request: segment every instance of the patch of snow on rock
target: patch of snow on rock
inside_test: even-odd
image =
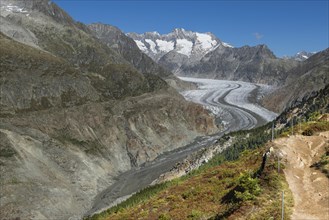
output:
[[[167,52],[168,52],[174,49],[174,42],[170,41],[166,41],[157,39],[156,42],[158,46],[160,51]]]
[[[141,51],[146,52],[147,50],[147,48],[143,42],[139,40],[135,40],[136,43],[138,47]]]
[[[145,39],[146,43],[148,43],[150,46],[151,51],[154,53],[155,53],[158,51],[155,49],[156,45],[151,39]]]
[[[4,8],[7,12],[22,13],[27,13],[29,12],[23,9],[25,8],[21,8],[17,6],[11,5],[5,5],[7,6],[2,6],[2,8]]]
[[[178,48],[177,52],[187,56],[189,57],[191,55],[193,44],[192,42],[185,39],[177,39],[176,43],[177,41],[176,47]]]
[[[222,45],[225,47],[234,48],[233,46],[227,43],[223,42],[222,41]]]
[[[212,37],[210,35],[202,33],[196,33],[197,39],[201,45],[201,47],[202,49],[207,50],[212,48],[217,45],[217,41],[213,40],[212,41]]]
[[[150,46],[150,48],[153,53],[157,53],[156,46],[155,42],[154,42],[150,39],[145,39],[145,40]]]

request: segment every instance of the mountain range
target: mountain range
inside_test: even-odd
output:
[[[160,65],[170,70],[175,74],[181,76],[188,76],[221,79],[237,80],[260,83],[266,83],[278,85],[284,81],[286,71],[297,65],[298,62],[293,59],[283,59],[277,58],[269,48],[265,45],[260,45],[252,47],[247,46],[236,48],[227,43],[223,42],[211,33],[201,33],[189,31],[182,29],[174,29],[171,33],[162,35],[156,32],[148,32],[144,34],[128,33],[127,36],[133,38],[140,49],[142,51],[149,56]]]

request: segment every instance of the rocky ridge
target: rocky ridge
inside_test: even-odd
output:
[[[277,58],[269,48],[265,45],[258,45],[253,47],[247,46],[236,48],[218,48],[207,54],[197,63],[190,65],[185,65],[181,67],[180,75],[183,75],[212,78],[220,79],[237,80],[249,82],[278,85],[285,81],[287,71],[297,65],[297,61],[286,60]]]
[[[281,112],[287,108],[300,104],[308,98],[313,96],[318,93],[318,91],[328,86],[329,82],[328,74],[329,70],[329,48],[320,52],[312,56],[287,72],[287,77],[284,85],[267,96],[262,100],[263,105],[272,110],[277,112]]]
[[[132,65],[139,71],[146,74],[150,74],[159,76],[165,80],[168,84],[172,86],[178,90],[185,88],[193,88],[193,85],[182,81],[177,78],[168,70],[160,66],[147,55],[140,50],[135,41],[131,38],[127,36],[118,28],[110,25],[99,23],[95,23],[88,25],[88,27],[94,36],[102,42],[125,58]]]

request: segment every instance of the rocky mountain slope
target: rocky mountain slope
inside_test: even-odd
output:
[[[199,62],[192,65],[186,65],[181,68],[180,74],[192,76],[212,78],[222,79],[237,80],[259,83],[272,84],[276,85],[285,80],[287,70],[291,69],[293,67],[298,63],[295,61],[279,59],[273,53],[265,44],[252,47],[246,46],[239,48],[219,48],[205,55]]]
[[[129,37],[126,36],[121,30],[116,27],[110,25],[98,23],[89,24],[88,27],[93,35],[109,47],[114,50],[118,53],[134,66],[139,71],[146,74],[150,74],[159,76],[163,79],[169,84],[178,90],[185,88],[189,88],[194,86],[190,84],[180,80],[176,77],[168,70],[164,68],[159,65],[148,56],[139,49],[135,41]]]
[[[162,69],[151,62],[145,62],[142,66],[134,65],[125,54],[129,54],[129,47],[122,48],[121,52],[108,46],[94,36],[88,27],[74,20],[54,3],[44,0],[27,1],[4,0],[0,1],[1,23],[0,43],[1,47],[0,60],[1,69],[0,76],[1,101],[0,124],[0,185],[0,219],[67,219],[73,216],[79,217],[90,208],[93,198],[101,191],[113,183],[118,174],[152,160],[162,153],[185,145],[199,135],[208,134],[217,130],[213,119],[205,109],[198,105],[187,102],[160,77],[167,77],[156,71]]]
[[[263,99],[263,104],[268,108],[274,111],[279,112],[283,111],[287,107],[296,105],[316,93],[321,89],[325,87],[329,84],[329,79],[328,75],[329,71],[329,47],[327,49],[316,54],[312,56],[308,59],[300,63],[299,65],[287,72],[287,77],[284,85],[279,88],[271,94]]]
[[[136,44],[132,39],[128,37],[119,29],[113,26],[99,23],[89,24],[88,27],[92,32],[95,36],[112,49],[119,53],[123,57],[128,61],[137,69],[141,72],[146,73],[150,73],[159,75],[163,77],[168,77],[173,74],[169,71],[164,69],[157,64],[149,57],[145,54],[140,51]]]

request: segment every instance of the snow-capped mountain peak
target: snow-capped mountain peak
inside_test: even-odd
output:
[[[311,52],[301,51],[292,56],[285,56],[282,58],[287,59],[293,59],[297,61],[303,61],[307,59],[311,56],[315,54],[316,53],[318,52]]]
[[[175,28],[171,33],[161,35],[157,32],[147,32],[143,34],[131,33],[126,34],[135,40],[136,43],[140,50],[141,50],[152,58],[156,61],[158,61],[164,56],[168,53],[177,53],[184,56],[193,61],[200,60],[206,53],[210,52],[220,46],[223,47],[233,47],[228,44],[221,41],[211,33],[202,33],[186,30],[182,28]]]

